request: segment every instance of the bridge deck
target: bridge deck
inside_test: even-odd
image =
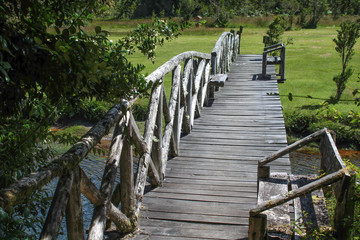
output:
[[[278,96],[267,94],[278,92],[277,82],[273,65],[268,67],[268,73],[272,73],[272,80],[259,80],[257,76],[261,75],[261,55],[240,55],[231,67],[225,87],[215,94],[215,99],[211,107],[204,108],[200,118],[196,119],[192,133],[181,139],[180,156],[168,161],[167,174],[163,186],[147,193],[144,197],[140,223],[140,233],[136,239],[238,239],[247,238],[249,209],[256,206],[256,191],[257,161],[267,155],[285,146],[286,142],[286,137],[281,104]],[[272,170],[290,172],[290,166],[288,157],[284,157],[274,162]]]

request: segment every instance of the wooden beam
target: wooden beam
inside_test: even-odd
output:
[[[159,97],[157,113],[155,126],[154,133],[154,139],[152,147],[152,161],[156,170],[157,174],[159,175],[159,179],[154,182],[152,181],[156,178],[150,178],[150,183],[151,181],[152,186],[159,186],[160,181],[160,185],[163,180],[163,176],[164,176],[162,172],[163,167],[161,166],[163,165],[162,158],[162,150],[163,120],[163,100],[164,86],[162,83]]]
[[[80,186],[81,192],[94,206],[104,205],[105,203],[105,199],[102,194],[97,188],[93,182],[88,178],[83,170],[80,170],[81,176]],[[132,231],[134,226],[134,223],[121,212],[116,206],[111,203],[110,202],[110,207],[108,209],[107,216],[116,226],[119,231],[125,233]]]
[[[115,180],[116,175],[120,160],[120,158],[123,146],[123,142],[125,137],[125,129],[128,125],[130,117],[130,113],[127,111],[127,115],[119,121],[115,128],[109,155],[108,159],[106,163],[104,173],[101,184],[100,191],[103,195],[105,197],[105,201],[104,205],[100,205],[95,207],[88,236],[88,240],[102,239],[104,234],[106,223],[106,214],[108,210],[112,193],[113,191]]]
[[[56,239],[60,228],[67,204],[69,197],[74,177],[73,171],[64,170],[64,171],[58,182],[57,186],[50,208],[48,213],[39,239],[44,240]]]
[[[135,187],[135,196],[136,200],[135,209],[135,216],[138,217],[139,215],[142,199],[144,192],[146,180],[148,173],[148,169],[151,160],[150,149],[152,149],[153,140],[155,124],[156,120],[158,105],[160,94],[162,88],[161,84],[153,87],[150,100],[148,113],[148,117],[145,124],[145,128],[144,139],[147,146],[147,150],[140,159],[139,162],[136,180]]]
[[[299,197],[303,195],[311,192],[333,183],[340,180],[347,172],[347,169],[343,169],[336,172],[321,178],[311,183],[296,190],[291,191],[284,195],[277,198],[261,204],[256,208],[255,209],[251,209],[250,212],[251,216],[254,216],[262,212],[272,208],[280,205],[295,198]]]
[[[342,184],[342,191],[344,194],[341,199],[338,198],[335,209],[334,220],[334,226],[336,234],[336,239],[340,240],[344,240],[351,239],[352,235],[352,231],[351,230],[353,226],[354,215],[355,205],[355,198],[354,200],[355,195],[356,177],[356,173],[354,172],[349,176],[345,176],[346,184]]]
[[[130,139],[132,135],[132,126],[130,122],[129,128],[129,132],[125,138],[120,160],[120,183],[121,209],[124,214],[130,219],[134,219],[135,202],[134,189],[134,183],[133,160],[133,152],[131,143]]]
[[[164,130],[164,134],[162,138],[162,165],[161,174],[165,175],[166,164],[168,159],[169,152],[171,143],[173,141],[172,145],[174,150],[176,155],[178,151],[178,143],[179,139],[177,139],[177,132],[177,125],[173,122],[177,123],[178,122],[176,111],[180,106],[179,102],[180,76],[181,72],[181,68],[179,65],[173,73],[173,79],[171,92],[167,114],[170,121],[166,125]]]
[[[318,140],[327,130],[326,129],[322,129],[292,144],[274,153],[269,155],[263,159],[258,162],[259,167],[260,167],[277,159],[285,155],[302,147],[306,145],[311,142]]]
[[[191,102],[190,104],[191,106],[190,111],[191,109],[190,113],[189,118],[190,116],[190,126],[192,127],[194,123],[195,114],[196,108],[196,104],[198,100],[198,95],[202,78],[204,74],[205,66],[205,60],[202,60],[199,65],[197,70],[194,82],[195,90],[193,95],[192,96]]]
[[[141,154],[145,153],[147,151],[147,147],[145,142],[142,136],[141,135],[137,125],[136,121],[131,113],[130,125],[131,124],[132,129],[132,133],[131,138],[133,141],[136,148],[139,152]]]
[[[83,219],[82,203],[81,199],[80,182],[80,168],[76,168],[78,169],[74,169],[74,178],[71,189],[69,198],[66,209],[66,217],[67,233],[68,239],[73,240],[78,240],[85,239]]]
[[[185,63],[185,68],[184,68],[182,84],[185,101],[185,110],[183,118],[183,130],[185,134],[189,134],[191,132],[190,117],[191,107],[192,91],[193,71],[193,61],[194,60],[190,59]]]
[[[187,59],[194,58],[209,59],[211,58],[210,54],[201,53],[199,52],[189,51],[180,54],[174,57],[161,66],[153,72],[148,76],[146,78],[147,82],[151,82],[150,81],[154,83],[161,79],[168,73],[174,69],[180,64]]]

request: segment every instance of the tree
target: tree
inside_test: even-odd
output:
[[[281,42],[282,41],[281,37],[285,31],[285,30],[289,28],[289,24],[288,22],[283,15],[277,15],[279,16],[275,16],[273,20],[269,26],[269,30],[266,32],[267,36],[265,44],[266,46],[270,46]]]
[[[346,87],[346,83],[353,73],[353,69],[349,65],[351,59],[354,54],[354,47],[358,38],[360,37],[359,31],[360,27],[359,23],[348,21],[340,24],[340,30],[337,30],[337,38],[333,39],[336,45],[335,50],[340,54],[341,60],[342,72],[339,74],[333,77],[333,80],[336,84],[337,89],[336,94],[334,101],[336,104],[340,99],[342,94]]]
[[[144,68],[140,65],[134,66],[127,60],[127,56],[138,50],[154,60],[156,45],[163,44],[165,40],[176,37],[178,33],[178,24],[157,19],[150,25],[141,24],[127,36],[114,43],[109,40],[108,33],[98,26],[91,32],[85,32],[84,28],[94,15],[103,9],[103,4],[97,0],[84,1],[80,0],[46,0],[42,1],[34,0],[0,0],[0,160],[0,189],[5,187],[47,163],[53,156],[53,152],[47,143],[56,139],[69,143],[74,139],[63,137],[59,139],[50,132],[50,126],[55,119],[59,109],[66,107],[79,105],[85,100],[94,97],[98,100],[104,100],[114,102],[144,93],[149,87],[140,71]],[[28,203],[19,207],[17,212],[6,213],[11,217],[14,213],[26,217],[16,226],[18,238],[25,238],[23,229],[26,224],[30,228],[34,218],[27,217],[29,210],[37,216],[37,211],[32,200],[42,201],[41,196],[35,195]],[[8,236],[14,236],[10,232]]]

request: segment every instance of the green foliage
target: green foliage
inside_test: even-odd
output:
[[[118,0],[117,2],[116,0],[115,6],[116,16],[114,16],[118,19],[128,19],[133,17],[136,10],[139,4],[139,0]]]
[[[353,72],[352,68],[349,65],[351,59],[354,54],[354,47],[358,38],[360,37],[360,27],[359,23],[356,23],[348,21],[341,24],[340,26],[340,30],[337,30],[338,33],[336,38],[332,40],[336,43],[335,50],[340,54],[341,60],[342,72],[334,77],[333,80],[336,84],[337,88],[336,95],[333,102],[336,103],[340,100],[342,94],[346,87],[346,84],[349,78],[352,76]]]
[[[306,135],[309,133],[308,131],[310,123],[314,120],[314,116],[307,114],[297,112],[293,111],[295,112],[285,112],[284,116],[285,120],[285,124],[287,132],[296,135]]]
[[[99,26],[95,26],[91,32],[84,30],[94,14],[98,14],[103,7],[98,0],[82,1],[39,1],[35,0],[17,1],[2,1],[0,3],[0,165],[0,188],[4,188],[46,164],[55,156],[50,144],[54,141],[71,145],[76,139],[70,134],[58,135],[50,132],[50,126],[58,118],[57,113],[65,108],[70,114],[81,112],[86,118],[99,119],[105,112],[102,101],[114,102],[147,93],[149,87],[142,73],[143,65],[134,65],[126,59],[137,50],[153,61],[155,57],[155,48],[178,35],[179,24],[154,18],[152,23],[148,25],[142,24],[127,35],[114,43],[108,39],[108,33]],[[37,206],[46,208],[46,196],[39,194],[28,200],[25,204],[33,215],[25,219],[33,220],[33,224],[39,223]],[[14,214],[7,213],[15,221],[17,216],[22,216],[22,209],[15,209]],[[14,233],[11,227],[4,234],[9,237]],[[88,101],[94,97],[98,101]],[[27,228],[33,226],[23,224]],[[38,201],[42,204],[33,204]]]
[[[310,20],[308,22],[305,27],[310,28],[316,28],[318,23],[323,15],[326,13],[327,9],[327,1],[325,0],[310,0],[309,3]]]
[[[101,119],[107,112],[110,108],[112,104],[104,101],[93,100],[89,99],[85,99],[77,106],[65,106],[61,111],[60,109],[58,114],[59,118],[57,121],[61,123],[65,121],[66,122],[70,120],[83,120],[91,123],[95,123]]]
[[[356,149],[360,149],[360,114],[354,111],[350,111],[349,113],[345,114],[328,105],[329,104],[324,104],[324,106],[318,111],[312,114],[310,113],[305,114],[305,113],[296,111],[284,113],[285,123],[286,129],[288,134],[298,136],[305,136],[322,129],[327,128],[333,130],[337,135],[337,145],[343,147],[350,147]]]
[[[265,39],[265,46],[270,46],[276,44],[277,44],[283,41],[282,36],[286,30],[290,30],[291,26],[288,21],[284,15],[277,15],[279,16],[275,16],[273,20],[269,26],[269,30],[266,33],[267,35]],[[285,44],[292,44],[292,38],[288,38]]]
[[[225,28],[228,25],[229,21],[229,15],[224,11],[220,11],[218,12],[214,25],[215,23],[215,27]]]
[[[182,17],[186,20],[191,20],[189,19],[197,15],[200,8],[200,6],[198,2],[199,1],[194,0],[180,0],[179,3],[179,8],[178,13],[181,15],[178,15]]]

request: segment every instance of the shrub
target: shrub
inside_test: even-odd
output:
[[[313,116],[300,113],[294,111],[294,112],[289,113],[285,113],[285,124],[287,132],[292,134],[299,135],[307,135],[309,132],[308,128],[309,128],[310,123],[312,122],[314,118]]]
[[[111,103],[100,101],[87,99],[80,104],[82,105],[76,106],[69,106],[63,109],[58,113],[60,117],[58,121],[61,122],[69,120],[75,120],[73,119],[88,121],[94,123],[100,120],[106,113],[110,108],[111,107]]]

